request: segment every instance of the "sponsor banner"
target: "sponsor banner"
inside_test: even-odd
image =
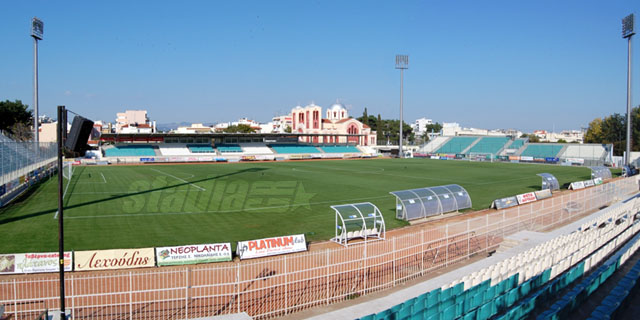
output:
[[[512,161],[515,160],[520,160],[520,156],[509,156],[508,159]]]
[[[534,192],[530,192],[528,193],[520,194],[516,196],[519,204],[523,204],[536,201],[537,200],[536,196]]]
[[[593,180],[595,185],[599,185],[603,183],[603,179],[599,177],[594,179]]]
[[[153,248],[142,248],[140,249],[124,249],[106,250],[84,251],[79,251],[75,252],[75,271],[126,269],[128,268],[151,267],[155,266],[155,254]]]
[[[570,189],[574,190],[583,189],[585,188],[584,182],[583,181],[579,181],[577,182],[572,182],[570,186]]]
[[[155,162],[155,158],[140,158],[140,162]]]
[[[492,207],[498,209],[508,208],[511,207],[516,206],[518,205],[518,201],[516,197],[512,195],[512,197],[503,198],[494,200]]]
[[[220,243],[218,244],[205,244],[155,248],[157,263],[158,266],[191,264],[215,262],[228,261],[232,260],[231,243]]]
[[[430,159],[438,160],[439,158],[439,156],[430,156]]]
[[[595,184],[593,180],[585,180],[587,181],[583,181],[585,187],[590,187],[595,186]]]
[[[72,165],[81,165],[81,160],[74,160],[76,161],[72,161]]]
[[[555,157],[546,157],[545,160],[547,162],[554,163],[559,162],[559,158]]]
[[[215,158],[215,161],[218,162],[227,162],[227,159],[225,158]]]
[[[536,191],[535,194],[537,199],[540,200],[544,199],[549,198],[552,196],[552,193],[550,189],[543,189],[545,190]]]
[[[251,155],[246,155],[241,157],[242,161],[253,161],[257,160],[255,156]]]
[[[529,156],[520,156],[520,160],[523,161],[533,161],[534,159],[533,157]]]
[[[536,158],[534,157],[533,161],[536,162],[546,162],[546,159],[544,158]]]
[[[197,162],[199,159],[195,157],[190,157],[186,160],[188,160],[188,162]]]
[[[170,157],[170,161],[173,162],[185,162],[185,158],[181,157]]]
[[[497,159],[500,160],[504,161],[509,160],[509,157],[507,156],[497,156]]]
[[[305,237],[303,233],[297,235],[293,235],[269,238],[238,242],[236,254],[242,259],[246,259],[262,257],[283,254],[303,251],[307,250]]]
[[[565,161],[574,164],[580,164],[580,165],[584,164],[584,159],[578,158],[566,158]]]
[[[59,272],[59,253],[26,253],[24,254],[20,254],[0,255],[0,274],[23,273],[34,273]],[[65,252],[64,257],[64,269],[69,272],[72,271],[73,265],[72,252]]]
[[[200,157],[200,161],[207,162],[208,162],[216,160],[212,157]]]

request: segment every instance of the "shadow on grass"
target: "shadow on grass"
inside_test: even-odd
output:
[[[64,209],[70,209],[113,200],[132,196],[145,194],[158,191],[175,188],[200,182],[209,181],[244,173],[257,172],[268,170],[267,168],[256,168],[254,167],[216,176],[183,183],[136,192],[117,195],[110,197],[76,204],[69,206],[64,205]],[[14,217],[10,217],[0,220],[0,225],[26,219],[57,212],[57,206],[56,208],[32,213]],[[35,190],[26,192],[18,200],[23,201],[30,195],[34,193],[37,188],[29,188]],[[71,190],[67,191],[72,193],[75,188],[77,183],[74,183]],[[81,171],[75,174],[80,174],[83,172]]]

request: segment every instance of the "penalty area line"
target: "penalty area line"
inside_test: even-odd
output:
[[[157,172],[173,178],[180,181],[188,184],[192,186],[201,190],[201,191],[205,191],[207,190],[203,188],[194,184],[183,179],[172,175],[159,170],[152,168],[148,168],[150,169]]]

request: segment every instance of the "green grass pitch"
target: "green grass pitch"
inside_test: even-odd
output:
[[[412,159],[377,159],[369,160],[282,162],[263,162],[215,164],[115,166],[77,166],[66,192],[64,217],[66,250],[146,247],[224,242],[232,242],[274,236],[304,233],[308,240],[327,240],[334,235],[334,213],[330,205],[364,202],[371,202],[378,206],[385,218],[388,230],[408,224],[395,218],[395,198],[388,192],[406,189],[449,184],[460,184],[471,194],[474,210],[487,208],[494,199],[540,189],[541,179],[536,173],[548,172],[556,176],[561,185],[590,178],[590,170],[586,168],[544,165]],[[29,195],[0,211],[0,253],[40,252],[57,251],[57,179],[51,179],[30,190]]]

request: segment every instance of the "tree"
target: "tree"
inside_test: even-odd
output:
[[[366,125],[369,125],[368,119],[369,121],[369,119],[367,111],[367,109],[365,106],[364,110],[361,122]]]
[[[288,126],[284,129],[285,133],[291,133],[292,131],[292,130],[291,126]]]
[[[601,118],[596,118],[589,123],[589,126],[584,136],[584,142],[587,143],[602,143],[602,124],[603,122]]]
[[[25,131],[29,132],[33,122],[33,117],[32,112],[28,109],[28,105],[24,105],[20,100],[11,101],[8,100],[4,101],[0,101],[0,130],[5,131],[12,135],[16,135],[16,133],[20,133],[19,139],[23,139],[27,140],[31,138],[31,134],[26,134]],[[27,128],[27,130],[23,129]]]
[[[442,126],[441,124],[436,122],[435,124],[430,124],[426,126],[426,128],[427,132],[439,132],[442,130]]]
[[[557,142],[558,143],[567,143],[567,141],[566,140],[561,138],[562,139],[558,139]]]
[[[378,115],[376,121],[377,140],[379,145],[384,139],[383,124],[380,113]]]
[[[254,130],[251,126],[244,124],[241,124],[237,125],[233,125],[228,127],[223,130],[226,133],[255,133],[255,128]]]
[[[524,133],[526,134],[522,134],[521,138],[528,138],[530,143],[538,143],[540,142],[540,138],[534,134],[528,134]]]

